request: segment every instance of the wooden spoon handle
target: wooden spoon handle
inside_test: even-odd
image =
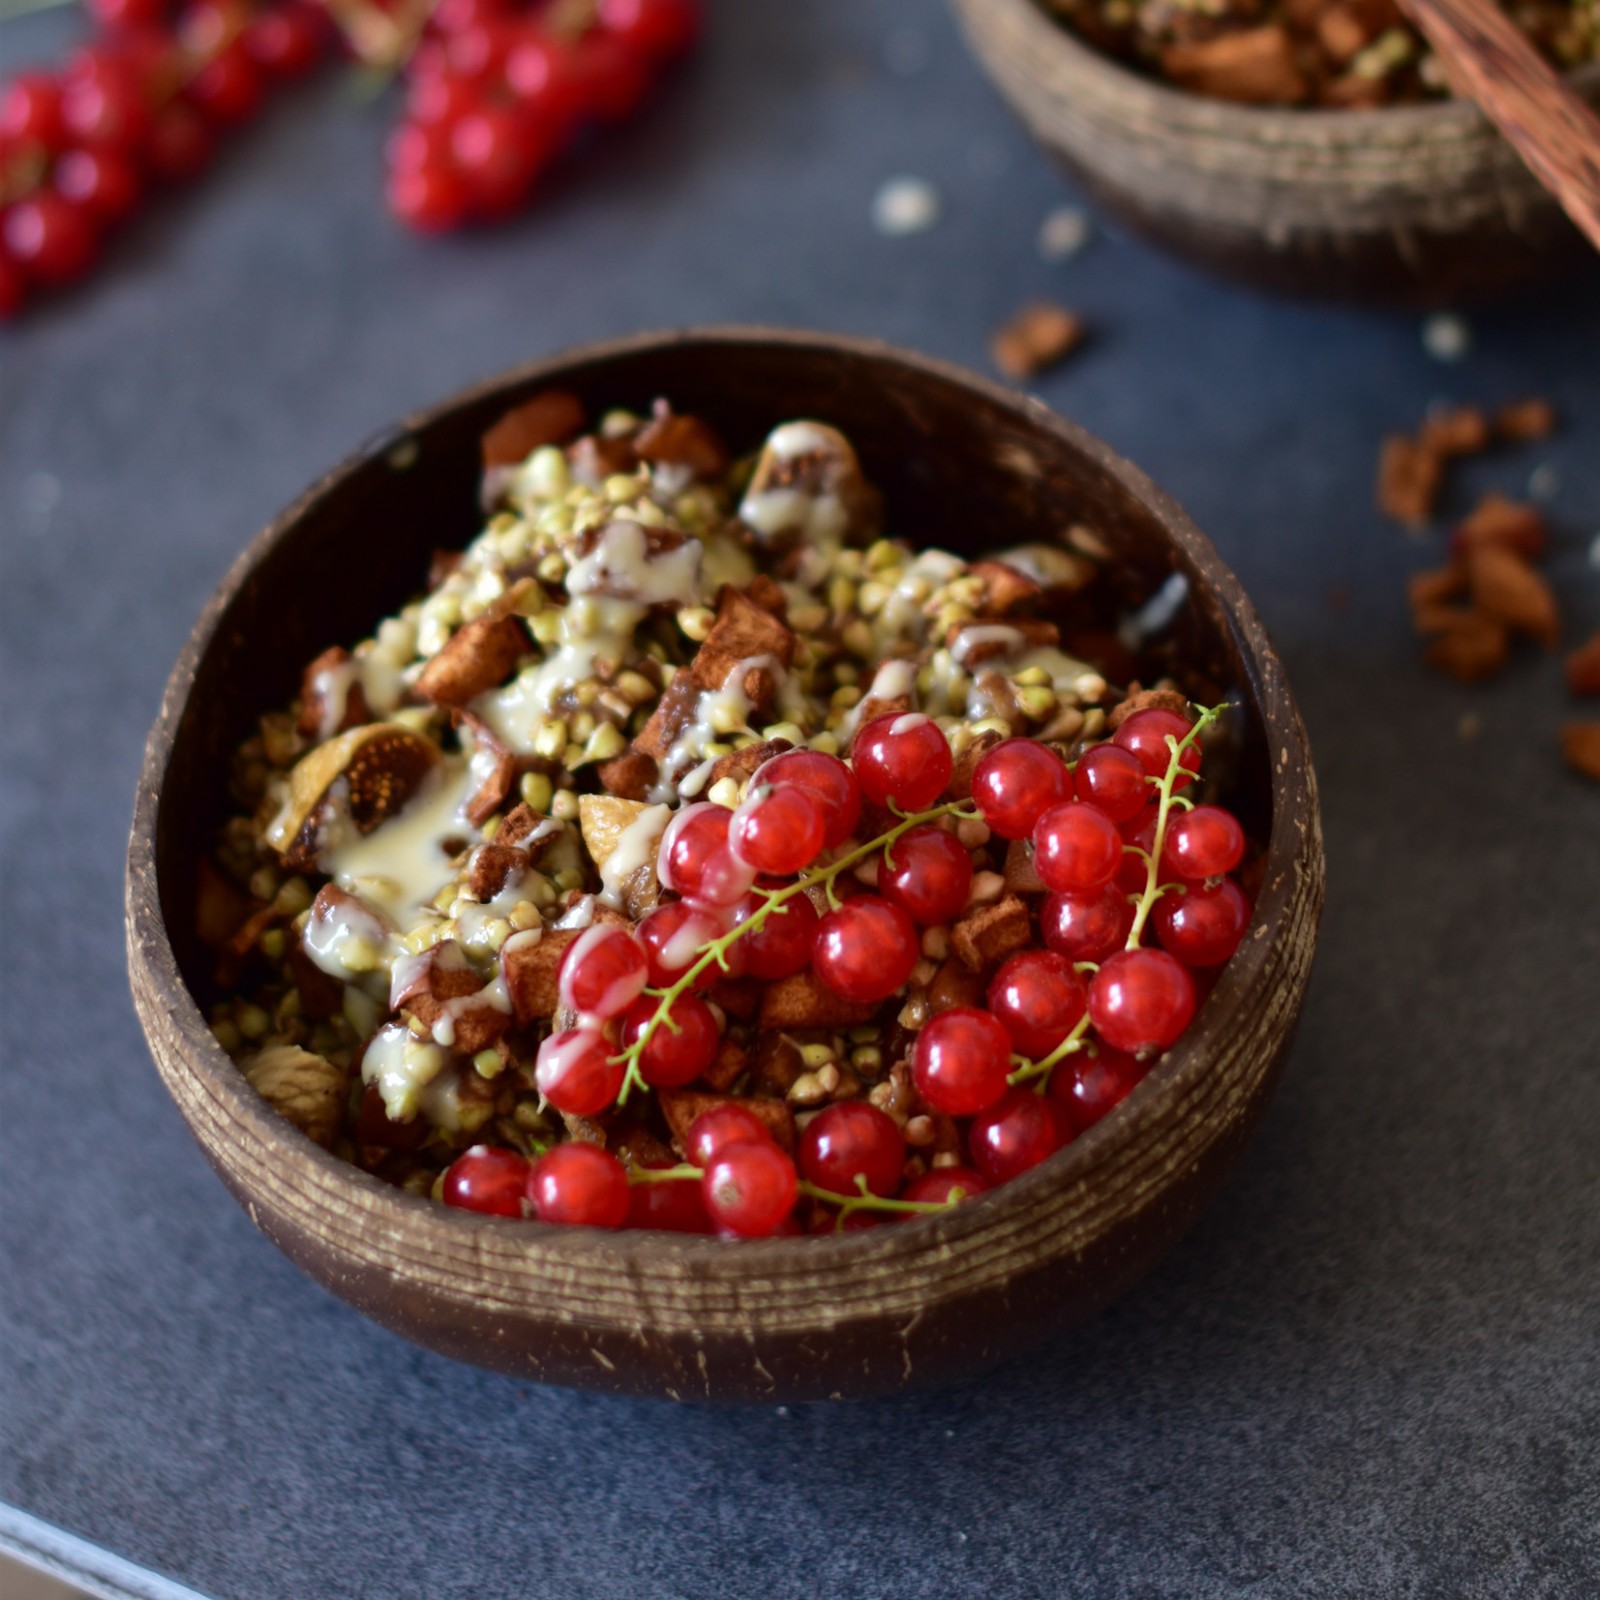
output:
[[[1556,197],[1568,215],[1600,250],[1600,118],[1537,53],[1532,44],[1492,0],[1400,0],[1443,61],[1452,83],[1474,101],[1506,136],[1541,183]]]

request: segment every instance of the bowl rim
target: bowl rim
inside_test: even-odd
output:
[[[1261,977],[1294,918],[1296,877],[1309,869],[1319,885],[1322,864],[1316,783],[1306,736],[1283,668],[1240,582],[1176,501],[1098,438],[1038,400],[959,365],[874,338],[829,331],[741,324],[670,327],[569,347],[483,379],[380,430],[311,484],[247,543],[212,593],[170,672],[142,760],[128,849],[126,899],[130,975],[147,1043],[156,1044],[141,981],[157,991],[190,1073],[231,1123],[266,1148],[287,1149],[323,1190],[347,1192],[356,1206],[387,1219],[386,1237],[397,1240],[421,1225],[453,1247],[452,1255],[482,1271],[479,1244],[516,1245],[519,1263],[567,1272],[578,1259],[600,1263],[638,1288],[660,1267],[723,1287],[760,1275],[776,1286],[849,1284],[851,1266],[922,1254],[935,1262],[955,1243],[1041,1218],[1071,1191],[1079,1175],[1130,1134],[1134,1116],[1108,1116],[1034,1169],[951,1212],[845,1233],[727,1242],[713,1236],[583,1227],[520,1227],[403,1192],[315,1144],[262,1100],[215,1039],[178,965],[160,905],[155,848],[170,759],[198,666],[221,632],[232,604],[276,545],[319,501],[439,419],[488,398],[558,383],[570,372],[640,355],[716,346],[779,347],[825,353],[869,365],[887,362],[924,379],[978,396],[1064,445],[1146,510],[1168,546],[1215,597],[1219,626],[1231,636],[1244,670],[1242,687],[1269,735],[1283,736],[1279,757],[1268,761],[1272,821],[1263,882],[1284,884],[1259,931],[1257,919],[1183,1038],[1152,1067],[1127,1104],[1176,1102],[1207,1073],[1214,1051],[1205,1019],[1235,1014],[1237,1002]],[[1307,815],[1292,838],[1296,795]],[[163,1079],[173,1070],[153,1048]],[[1276,727],[1267,715],[1269,699],[1282,720]],[[614,1318],[597,1309],[595,1323],[609,1326]]]
[[[1039,0],[951,0],[952,7],[974,21],[987,12],[1000,12],[1030,33],[1029,62],[1052,50],[1081,73],[1096,73],[1114,84],[1128,107],[1142,106],[1166,122],[1182,122],[1286,145],[1308,138],[1321,142],[1334,132],[1394,136],[1415,135],[1422,126],[1441,127],[1454,122],[1459,133],[1497,131],[1488,117],[1470,100],[1451,96],[1441,100],[1375,108],[1353,108],[1258,106],[1193,93],[1148,76],[1087,43],[1067,25],[1049,16]],[[1600,62],[1590,61],[1562,74],[1573,87],[1600,95]],[[1024,71],[1038,81],[1039,67],[1025,64]]]

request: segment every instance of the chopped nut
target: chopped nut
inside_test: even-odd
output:
[[[1151,709],[1167,709],[1191,719],[1189,700],[1178,691],[1160,688],[1142,689],[1135,686],[1119,705],[1112,710],[1107,719],[1107,726],[1113,733],[1130,717],[1141,711]]]
[[[1036,300],[1026,305],[991,337],[990,350],[995,365],[1008,376],[1021,381],[1055,365],[1083,341],[1085,329],[1079,317],[1059,306]]]

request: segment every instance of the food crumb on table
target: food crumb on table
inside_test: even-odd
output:
[[[1038,254],[1047,262],[1059,262],[1069,260],[1080,254],[1090,241],[1093,229],[1087,213],[1076,207],[1065,206],[1052,209],[1042,220],[1037,237]]]
[[[1439,362],[1451,363],[1463,360],[1472,348],[1473,336],[1471,326],[1465,319],[1454,313],[1436,313],[1424,322],[1421,335],[1423,345],[1428,355]]]
[[[1081,344],[1085,335],[1085,324],[1077,315],[1052,302],[1034,301],[1024,306],[991,336],[990,351],[996,367],[1009,377],[1018,380],[1026,379],[1058,363]]]
[[[899,237],[925,231],[937,222],[940,212],[940,195],[934,185],[923,179],[907,176],[899,176],[885,180],[873,197],[871,212],[873,228],[881,234],[890,237]]]

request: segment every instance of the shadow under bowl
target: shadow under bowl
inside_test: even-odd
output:
[[[1315,781],[1303,729],[1281,666],[1237,581],[1177,506],[1104,446],[1042,406],[954,368],[865,340],[773,330],[713,329],[648,335],[557,356],[487,383],[403,423],[320,480],[247,548],[212,599],[175,667],[149,741],[137,796],[127,876],[127,936],[134,999],[161,1076],[213,1166],[258,1226],[313,1278],[380,1323],[442,1353],[530,1379],[636,1395],[777,1401],[864,1394],[956,1378],[1030,1346],[1102,1307],[1152,1267],[1188,1229],[1235,1163],[1273,1088],[1309,978],[1324,869]],[[1171,634],[1199,681],[1239,702],[1236,807],[1267,853],[1253,928],[1188,1031],[1117,1111],[1028,1175],[948,1214],[843,1235],[732,1244],[705,1237],[525,1225],[450,1209],[394,1189],[317,1147],[258,1098],[210,1033],[202,1007],[214,997],[192,916],[197,865],[227,814],[229,757],[262,714],[294,696],[301,664],[333,641],[353,641],[423,587],[431,551],[475,534],[479,436],[508,407],[550,384],[573,389],[594,415],[615,404],[643,408],[658,394],[708,419],[741,451],[781,420],[808,414],[842,427],[885,495],[890,529],[919,543],[976,553],[1090,523],[1115,552],[1115,583],[1132,605],[1181,572],[1191,593]]]

